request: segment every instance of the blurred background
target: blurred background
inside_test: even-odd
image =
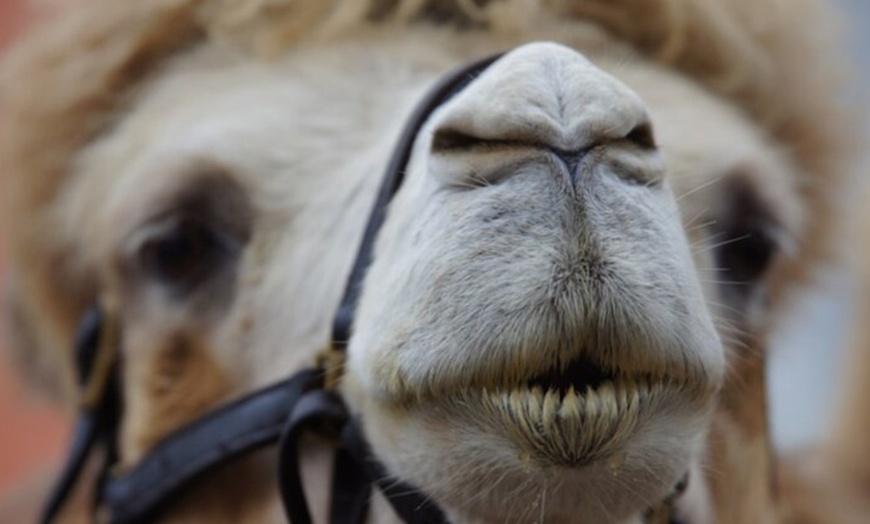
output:
[[[69,434],[69,421],[49,405],[28,394],[9,364],[4,351],[0,348],[0,488],[0,501],[17,485],[37,472],[49,468],[58,461],[65,448],[65,444]],[[25,8],[26,0],[0,0],[0,60],[6,46],[25,29],[30,17]],[[0,274],[2,274],[4,253],[3,238],[0,234]],[[2,191],[2,176],[0,176],[0,191]],[[4,338],[0,332],[0,342]]]
[[[819,437],[829,421],[841,370],[850,316],[851,285],[844,267],[835,265],[822,271],[818,284],[808,292],[778,329],[769,374],[772,432],[778,448],[795,449],[810,443]],[[63,454],[69,433],[69,419],[46,404],[28,394],[14,373],[0,347],[0,477],[0,501],[24,479],[51,468]],[[870,5],[867,0],[838,0],[852,25],[850,48],[859,69],[859,82],[854,91],[847,94],[856,111],[867,113],[867,95],[870,91]],[[25,10],[24,0],[0,0],[0,59],[6,45],[23,31],[31,17]],[[3,244],[0,236],[0,275],[3,267]]]
[[[832,265],[821,272],[818,285],[810,290],[790,315],[786,315],[773,342],[774,350],[768,372],[768,384],[771,409],[771,428],[777,448],[794,449],[806,446],[821,436],[831,420],[847,348],[852,314],[850,304],[854,287],[843,265]],[[833,0],[844,10],[850,31],[848,36],[850,56],[857,67],[854,89],[846,94],[856,113],[864,115],[864,121],[870,125],[870,15],[870,3],[866,0]],[[870,161],[856,169],[854,187],[862,186],[869,189]],[[866,209],[866,204],[858,201],[867,191],[848,191],[851,202],[843,202],[847,209]],[[844,231],[845,240],[840,244],[856,248],[855,232]]]

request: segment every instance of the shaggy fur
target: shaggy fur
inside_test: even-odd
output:
[[[309,195],[360,219],[376,181],[357,172],[379,172],[400,119],[395,113],[420,95],[422,85],[458,60],[545,38],[562,41],[588,54],[630,89],[564,47],[541,45],[518,51],[434,116],[423,136],[471,136],[514,148],[487,158],[487,148],[429,153],[420,140],[406,186],[393,205],[369,278],[356,329],[345,392],[390,467],[430,490],[463,522],[500,518],[474,512],[476,506],[510,512],[497,499],[462,497],[495,476],[543,491],[515,492],[514,503],[569,522],[577,512],[610,521],[632,519],[690,464],[696,473],[687,511],[698,522],[763,522],[776,512],[766,481],[770,473],[763,398],[764,333],[786,295],[827,254],[837,187],[851,160],[851,125],[837,103],[841,68],[833,23],[823,2],[669,0],[306,2],[148,0],[126,4],[97,0],[77,3],[14,53],[6,69],[2,91],[8,122],[0,148],[8,172],[11,268],[7,314],[18,355],[35,380],[64,400],[74,398],[67,349],[77,317],[93,301],[132,304],[119,312],[125,331],[125,416],[121,460],[130,465],[172,429],[225,399],[272,381],[305,363],[321,344],[358,231],[305,201]],[[174,226],[158,210],[184,199],[190,187],[223,187],[224,193],[203,189],[207,216],[231,228],[226,282],[185,308],[159,306],[166,297],[142,284],[127,260],[157,232]],[[697,217],[725,218],[735,202],[770,219],[780,249],[759,292],[736,305],[692,266],[712,267],[716,238]],[[597,152],[594,182],[555,189],[534,171],[543,167],[537,146],[615,141],[647,118],[646,102],[671,170],[663,184],[660,158],[618,145]],[[544,391],[507,389],[556,362],[563,366],[589,347],[609,366],[643,376],[643,382],[601,389],[598,403]],[[516,86],[512,108],[550,100],[537,94],[541,86],[558,93],[562,75],[578,79],[592,95],[558,98],[568,114],[606,115],[603,129],[595,119],[561,122],[576,135],[554,135],[546,119],[510,128],[488,96],[502,85]],[[545,246],[559,247],[562,229],[579,222],[592,231],[572,231],[582,247],[557,253],[550,289],[536,297]],[[206,511],[259,519],[274,508],[240,492]],[[716,316],[732,366],[705,446],[707,411],[720,379],[722,358],[709,315]],[[286,165],[321,178],[298,178],[291,191],[255,173]],[[478,191],[446,199],[422,173],[428,169],[453,187],[493,187],[488,200]],[[326,80],[342,67],[369,97],[363,105]],[[319,113],[288,78],[321,86],[330,103]],[[595,465],[554,481],[534,456],[560,464]],[[361,73],[345,57],[356,47],[385,54]],[[355,160],[294,156],[323,150],[323,136]],[[512,209],[524,209],[518,233],[497,224]],[[519,169],[525,176],[501,184],[498,166]],[[444,460],[433,465],[417,453],[422,441]],[[236,139],[223,147],[210,143],[213,127]],[[207,129],[186,129],[184,124],[226,114]],[[173,158],[177,143],[193,151],[209,143],[204,154]],[[493,234],[451,226],[468,222],[491,224]],[[522,451],[518,457],[503,451],[511,447],[492,435],[509,435]],[[415,62],[417,67],[383,74],[389,62]],[[345,132],[355,127],[383,131],[384,138]],[[583,486],[590,509],[564,486]],[[620,174],[621,183],[598,182],[609,168]],[[266,475],[264,463],[249,462],[251,476]],[[579,218],[574,207],[585,199],[595,203]],[[500,249],[475,251],[493,238],[502,240]],[[175,519],[197,508],[195,492]],[[260,105],[281,120],[245,112]],[[718,199],[704,190],[724,178]],[[222,492],[220,479],[197,493]],[[392,91],[390,104],[376,96],[387,85]],[[578,433],[566,420],[597,428]],[[682,227],[699,250],[690,255]],[[309,302],[294,300],[293,289],[302,289]],[[470,165],[481,180],[461,178]],[[638,194],[632,184],[664,191]],[[229,90],[237,97],[200,97]],[[645,381],[665,380],[667,392]],[[249,246],[235,259],[234,244]],[[311,275],[286,271],[310,266]],[[405,43],[393,51],[389,37]]]

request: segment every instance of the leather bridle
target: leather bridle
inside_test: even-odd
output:
[[[409,524],[447,524],[443,511],[418,489],[392,477],[370,451],[357,421],[351,416],[336,390],[365,273],[371,261],[375,239],[384,220],[387,206],[402,183],[415,139],[432,112],[469,84],[502,55],[495,55],[465,66],[446,75],[422,100],[402,131],[378,193],[338,310],[333,321],[331,346],[319,356],[316,366],[301,370],[285,380],[227,404],[182,427],[154,447],[135,467],[119,474],[113,471],[117,458],[117,440],[122,409],[120,384],[118,334],[112,307],[93,306],[81,319],[75,341],[76,370],[83,399],[66,463],[43,510],[40,524],[51,524],[68,501],[86,465],[101,449],[102,457],[92,508],[95,520],[99,511],[110,524],[135,524],[153,521],[191,484],[231,460],[271,445],[278,444],[278,481],[286,515],[293,524],[310,524],[312,520],[300,477],[299,438],[304,433],[312,433],[336,445],[330,514],[330,524],[362,524],[366,519],[373,485],[380,489],[399,517]],[[648,512],[648,522],[673,523],[673,496]],[[678,484],[676,495],[686,487]]]

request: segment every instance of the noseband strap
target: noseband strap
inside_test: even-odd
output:
[[[239,457],[277,442],[288,417],[306,393],[319,387],[322,383],[319,371],[306,368],[290,378],[254,394],[226,405],[185,426],[152,449],[144,459],[131,470],[108,479],[102,493],[102,498],[109,511],[111,524],[148,522],[187,486],[219,466]]]
[[[78,482],[89,458],[97,446],[102,446],[107,456],[103,459],[106,463],[114,461],[116,434],[120,418],[120,403],[114,369],[108,369],[106,382],[103,386],[103,394],[98,397],[95,402],[82,403],[73,431],[72,440],[65,463],[57,480],[43,508],[39,524],[50,524],[70,497]],[[79,388],[82,392],[92,389],[94,378],[98,373],[99,352],[107,347],[101,340],[105,324],[105,316],[99,308],[93,307],[86,311],[79,323],[74,342],[74,357]],[[116,367],[111,363],[110,368]]]
[[[385,219],[388,205],[401,186],[416,138],[432,113],[470,83],[504,54],[496,54],[462,67],[448,74],[435,85],[417,106],[403,129],[386,170],[358,250],[356,258],[346,285],[344,294],[333,321],[332,339],[335,344],[346,345],[350,338],[352,325],[364,276],[371,262],[376,237]]]
[[[349,419],[340,397],[318,390],[303,398],[285,430],[280,453],[280,467],[282,497],[290,520],[295,524],[310,524],[310,515],[298,471],[298,439],[301,429],[313,423],[327,422],[340,425],[343,445],[337,457],[333,485],[332,524],[340,524],[364,521],[368,506],[368,494],[371,484],[377,483],[398,515],[406,522],[420,524],[439,524],[447,522],[441,510],[430,502],[419,490],[404,483],[394,481],[383,466],[373,458],[358,425]],[[384,176],[367,224],[339,306],[333,321],[332,349],[343,353],[347,347],[364,276],[371,262],[376,237],[385,219],[388,205],[401,186],[416,138],[433,112],[465,87],[502,55],[498,54],[467,65],[449,73],[437,83],[417,106],[403,129]],[[335,500],[346,499],[351,503],[347,506],[337,506]]]

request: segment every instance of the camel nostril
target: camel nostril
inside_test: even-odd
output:
[[[442,153],[468,151],[484,145],[492,141],[478,137],[453,129],[443,129],[435,132],[432,142],[432,149],[433,153]]]
[[[652,150],[656,148],[652,127],[649,122],[645,122],[634,127],[624,138],[626,140],[644,150]]]

